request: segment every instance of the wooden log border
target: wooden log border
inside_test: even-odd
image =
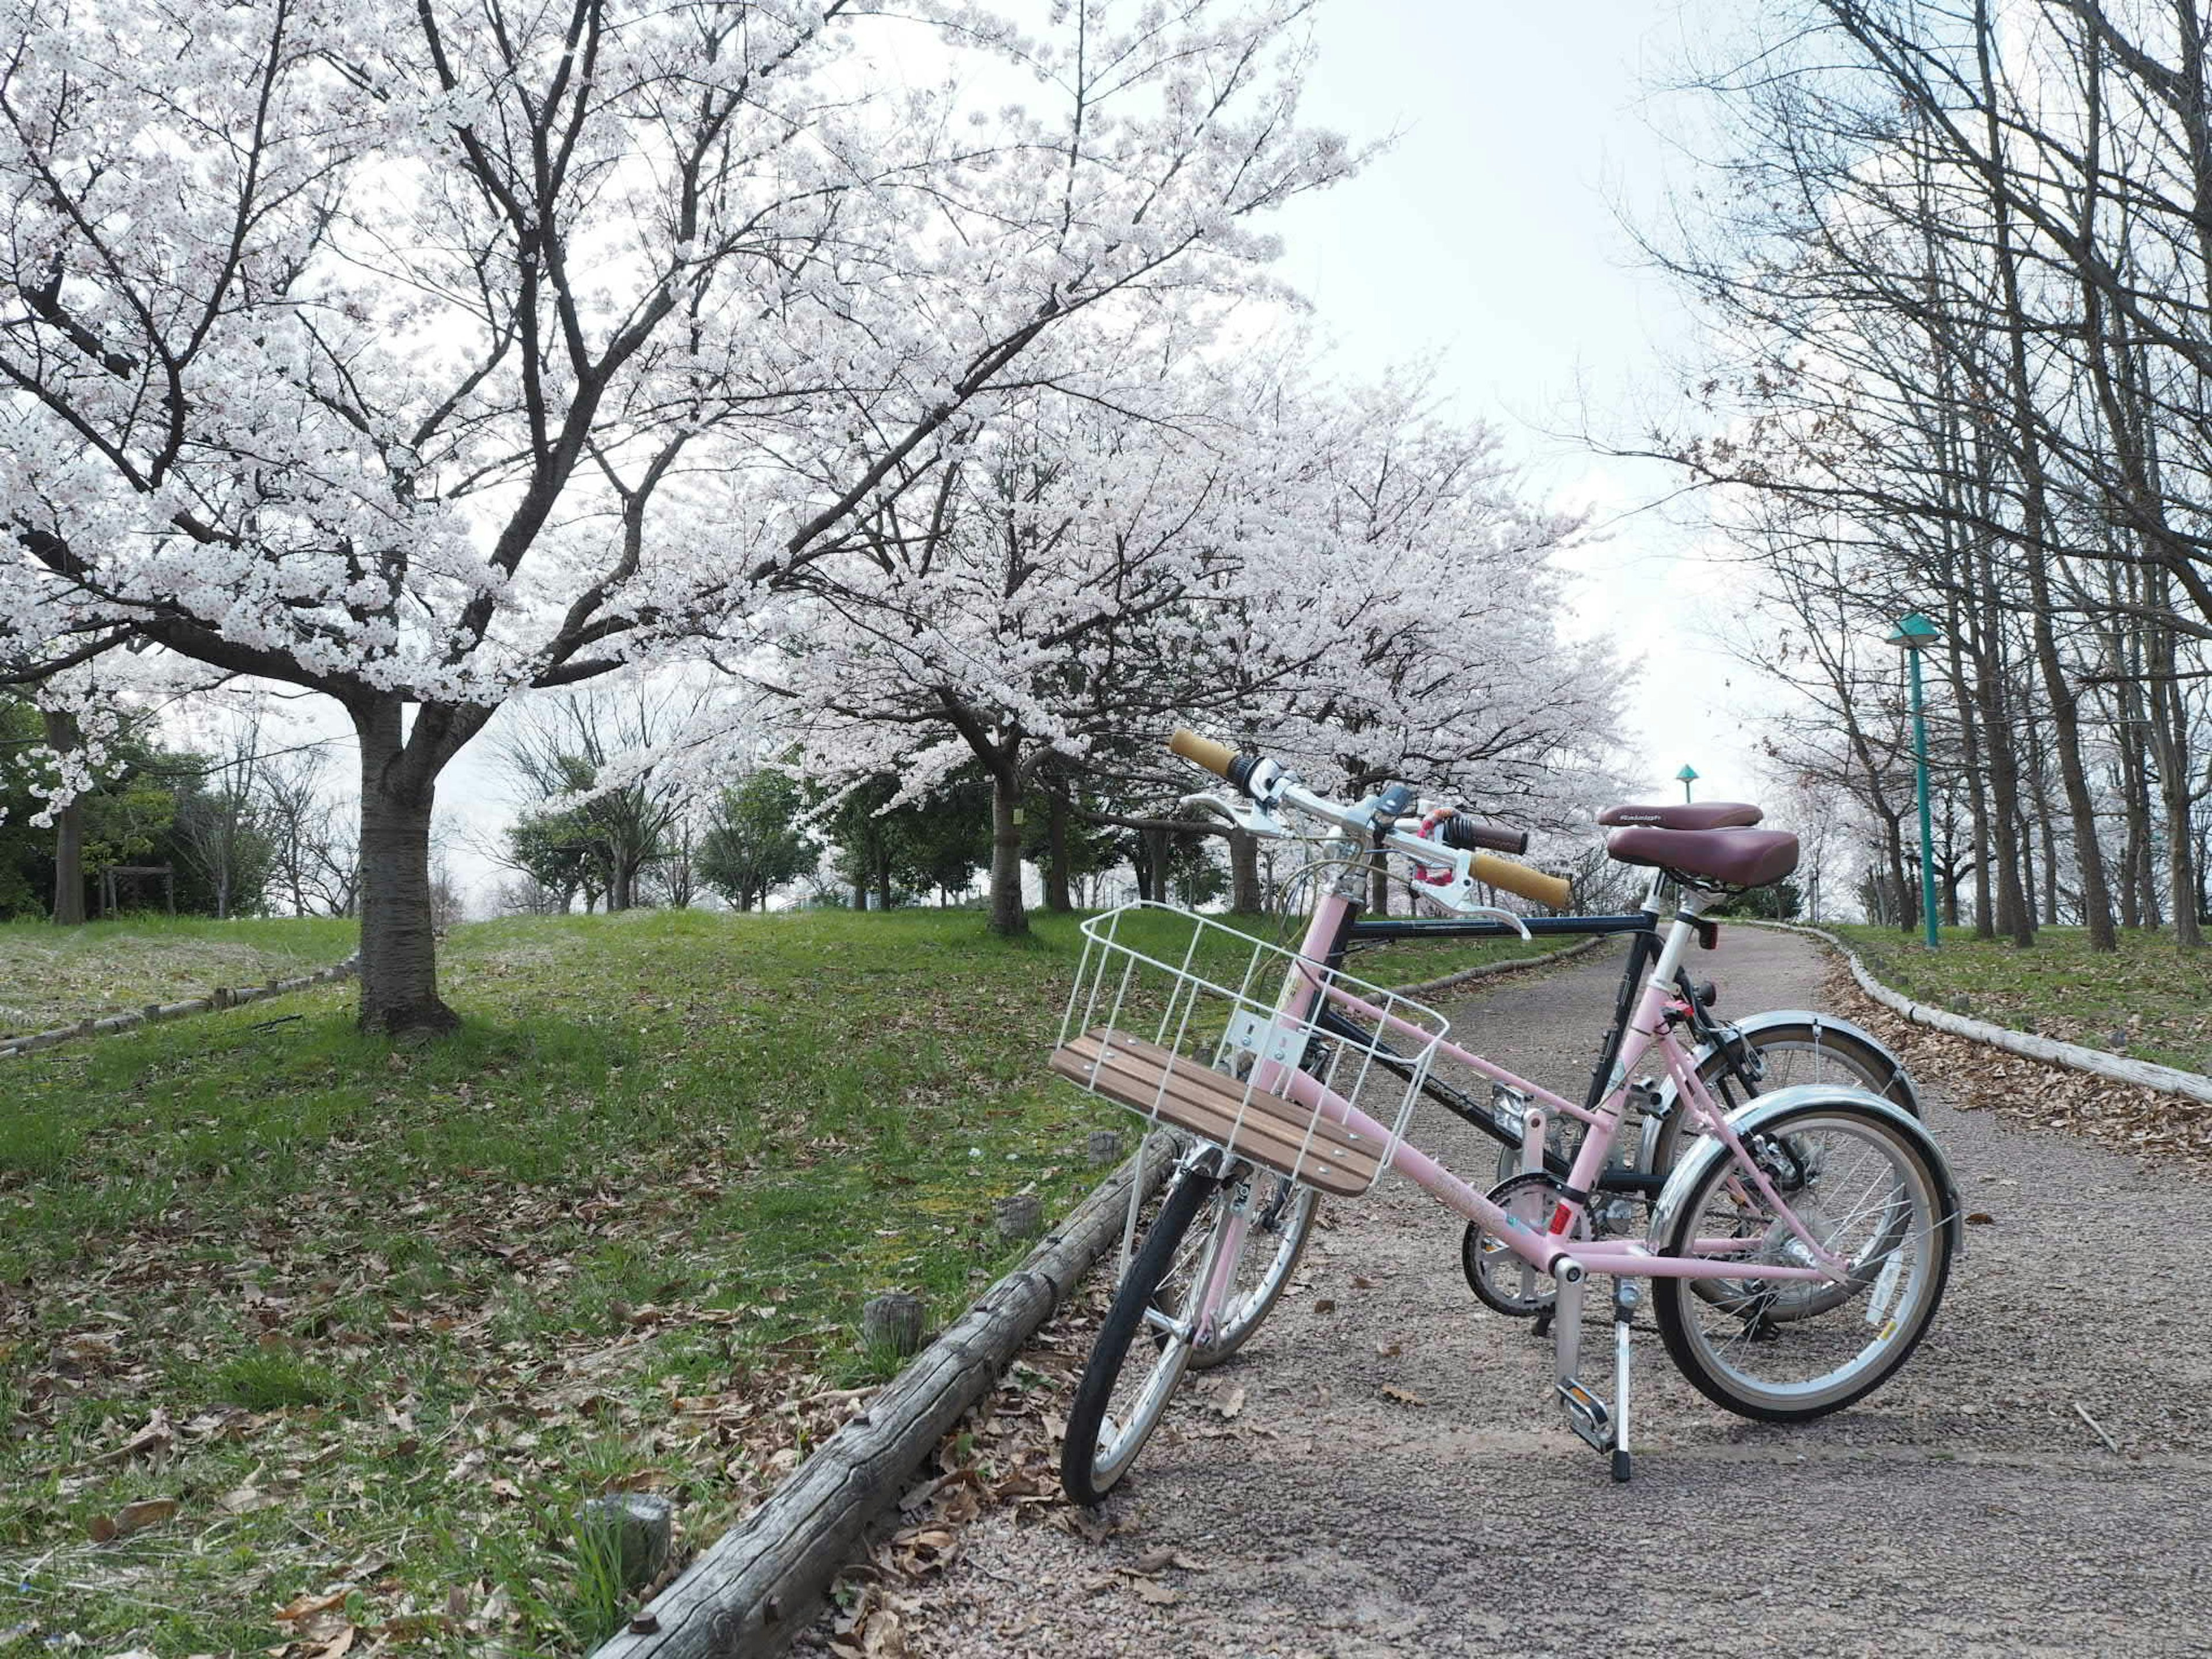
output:
[[[215,988],[208,996],[166,1004],[149,1003],[138,1012],[82,1019],[70,1024],[0,1040],[0,1059],[30,1054],[77,1038],[118,1034],[155,1024],[242,1006],[353,977],[359,972],[358,956],[308,974],[273,979],[258,986]]]
[[[714,1543],[617,1635],[596,1650],[592,1659],[750,1659],[775,1653],[807,1626],[836,1575],[849,1563],[869,1524],[895,1501],[912,1473],[963,1413],[993,1388],[1006,1365],[1090,1267],[1120,1243],[1133,1182],[1155,1188],[1175,1161],[1169,1137],[1153,1135],[1059,1224],[1016,1268],[1001,1279],[869,1401],[867,1410],[835,1432],[741,1523]]]
[[[1793,924],[1755,921],[1751,925],[1821,939],[1844,957],[1857,985],[1870,998],[1911,1022],[1950,1035],[1978,1042],[2015,1054],[2202,1103],[2212,1104],[2212,1077],[2127,1058],[1976,1020],[1915,1001],[1873,977],[1848,942],[1823,929]]]

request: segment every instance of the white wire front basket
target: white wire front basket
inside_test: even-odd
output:
[[[1145,901],[1084,921],[1086,945],[1051,1066],[1089,1091],[1326,1194],[1353,1197],[1367,1191],[1391,1162],[1449,1022],[1427,1006],[1186,909]],[[1352,1127],[1338,1102],[1351,1103],[1387,1133]],[[1320,1016],[1333,1006],[1347,1023],[1322,1030]]]

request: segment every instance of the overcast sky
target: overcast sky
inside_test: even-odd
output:
[[[1760,694],[1717,647],[1711,623],[1726,611],[1730,580],[1686,532],[1638,507],[1666,495],[1673,478],[1657,465],[1604,460],[1560,434],[1637,431],[1636,412],[1664,400],[1667,362],[1690,348],[1691,323],[1664,278],[1641,266],[1619,214],[1650,215],[1684,166],[1668,149],[1684,106],[1645,96],[1679,58],[1679,30],[1718,24],[1731,9],[1719,0],[1688,0],[1682,10],[1647,0],[1582,0],[1566,7],[1506,4],[1496,0],[1332,0],[1320,9],[1318,59],[1309,83],[1307,116],[1360,140],[1399,137],[1354,182],[1295,204],[1284,217],[1285,276],[1306,295],[1348,367],[1436,362],[1458,413],[1494,421],[1543,493],[1613,527],[1575,562],[1585,572],[1573,632],[1607,631],[1644,660],[1631,683],[1632,775],[1666,799],[1683,763],[1696,767],[1699,799],[1759,799],[1763,788],[1742,725]]]

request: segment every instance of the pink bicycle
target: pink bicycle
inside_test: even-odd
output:
[[[1778,1089],[1729,1112],[1713,1099],[1677,1030],[1686,1012],[1670,988],[1714,895],[1773,883],[1796,868],[1796,838],[1778,831],[1631,824],[1609,836],[1613,858],[1666,872],[1682,895],[1671,929],[1645,983],[1606,1095],[1589,1109],[1451,1042],[1441,1014],[1331,966],[1359,908],[1372,857],[1400,854],[1423,866],[1427,895],[1449,913],[1506,915],[1478,902],[1479,883],[1562,906],[1566,884],[1521,864],[1414,833],[1420,805],[1402,785],[1352,804],[1319,796],[1274,763],[1178,731],[1170,748],[1230,781],[1238,794],[1204,798],[1255,836],[1292,836],[1286,814],[1319,824],[1344,878],[1322,884],[1301,945],[1285,951],[1189,912],[1139,903],[1094,918],[1052,1067],[1085,1088],[1177,1132],[1186,1145],[1139,1248],[1133,1203],[1121,1280],[1077,1390],[1063,1445],[1062,1485],[1076,1502],[1097,1504],[1133,1463],[1188,1368],[1217,1362],[1252,1333],[1291,1277],[1315,1194],[1355,1196],[1394,1170],[1474,1224],[1471,1243],[1498,1294],[1553,1313],[1557,1395],[1572,1428],[1629,1479],[1630,1329],[1644,1280],[1668,1357],[1699,1390],[1726,1410],[1770,1421],[1808,1420],[1845,1407],[1878,1386],[1909,1358],[1939,1308],[1960,1229],[1954,1187],[1942,1153],[1913,1115],[1864,1089],[1822,1083]],[[1405,1132],[1431,1066],[1449,1058],[1525,1104],[1522,1169],[1481,1192],[1408,1142]],[[1671,1082],[1688,1129],[1640,1237],[1607,1236],[1591,1225],[1596,1194],[1639,1073]],[[1613,1386],[1603,1398],[1580,1378],[1585,1289],[1592,1274],[1613,1279]],[[1546,1168],[1547,1137],[1560,1121],[1581,1126],[1570,1173]]]

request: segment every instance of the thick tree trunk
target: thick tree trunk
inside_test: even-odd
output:
[[[1908,875],[1899,821],[1893,817],[1883,819],[1885,843],[1892,890],[1895,896],[1897,909],[1893,922],[1904,932],[1913,933],[1919,926],[1919,911],[1916,884]]]
[[[1022,890],[1021,826],[1017,816],[1022,800],[1018,780],[1011,767],[993,779],[993,852],[990,894],[990,928],[1002,937],[1025,934],[1029,930]]]
[[[1141,832],[1146,866],[1149,872],[1149,883],[1144,895],[1154,902],[1164,903],[1170,900],[1168,890],[1169,833],[1164,829],[1147,828]],[[1140,883],[1145,879],[1140,871]]]
[[[2177,666],[2172,631],[2161,628],[2154,637],[2152,688],[2152,726],[2160,777],[2160,789],[2169,863],[2169,892],[2177,948],[2194,951],[2203,945],[2197,908],[2198,877],[2191,815],[2189,723],[2175,675]]]
[[[868,883],[866,876],[865,872],[855,876],[853,881],[853,908],[857,911],[866,911],[868,907]]]
[[[1993,854],[1996,876],[1996,927],[2019,949],[2033,945],[2035,920],[2028,848],[2020,834],[2020,756],[1998,610],[1994,563],[1986,541],[1977,556],[1984,600],[1980,614],[1980,631],[1985,654],[1977,664],[1976,694],[1981,714],[1981,727],[1987,750]]]
[[[886,912],[892,908],[893,899],[891,862],[889,847],[879,837],[874,848],[875,881],[878,908]]]
[[[1258,846],[1256,837],[1240,830],[1232,830],[1229,837],[1231,874],[1231,908],[1238,914],[1258,915],[1266,908],[1259,872]]]
[[[1048,791],[1048,854],[1044,885],[1044,904],[1048,911],[1064,914],[1074,908],[1070,885],[1067,836],[1068,813],[1066,799],[1055,790]]]
[[[52,918],[56,925],[79,926],[86,921],[85,884],[83,865],[83,814],[81,802],[74,799],[56,815],[55,872]],[[47,746],[61,752],[76,748],[80,738],[74,716],[65,712],[46,711],[44,720]]]
[[[400,768],[402,704],[390,698],[355,709],[362,753],[360,1023],[364,1030],[387,1032],[451,1030],[459,1019],[437,994],[428,846],[435,785],[395,790]]]

